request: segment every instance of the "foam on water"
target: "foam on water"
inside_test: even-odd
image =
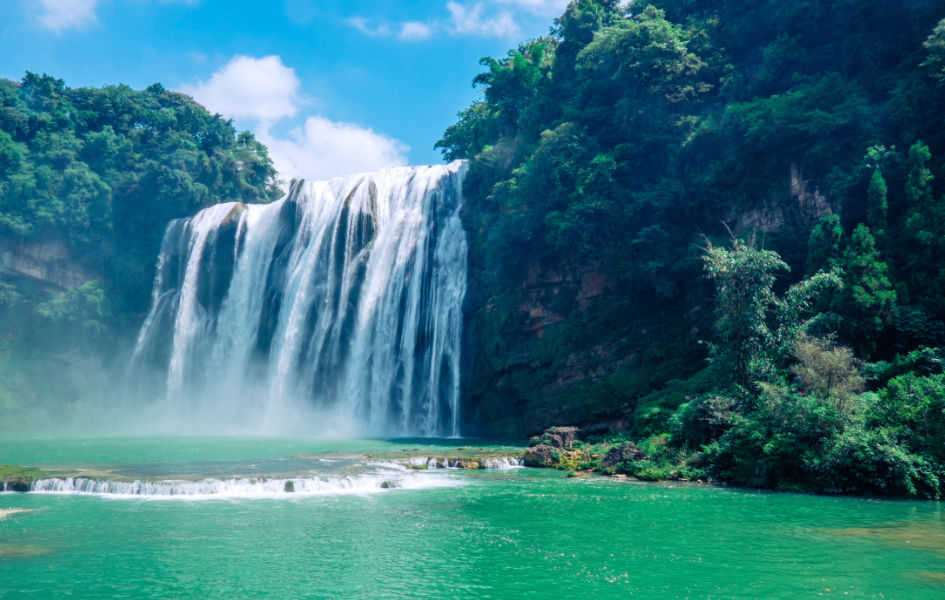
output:
[[[480,468],[491,470],[498,470],[519,468],[524,466],[523,459],[511,456],[482,458],[472,457],[452,457],[446,458],[438,457],[416,456],[401,462],[414,466],[431,470],[440,469],[464,469],[463,463],[476,462]],[[393,463],[374,463],[384,465]]]
[[[113,498],[180,499],[187,500],[241,498],[292,498],[310,496],[355,495],[373,494],[402,490],[415,490],[457,486],[464,484],[460,480],[440,474],[416,473],[398,465],[391,464],[367,473],[344,476],[319,475],[295,477],[250,477],[223,479],[212,478],[197,480],[114,480],[90,477],[49,477],[36,480],[32,485],[31,493],[47,494],[92,495]]]

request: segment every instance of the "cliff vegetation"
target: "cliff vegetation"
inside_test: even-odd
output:
[[[578,0],[570,4],[546,37],[522,43],[503,57],[482,59],[483,71],[474,81],[484,96],[463,111],[437,144],[447,158],[468,158],[466,225],[471,237],[470,349],[476,360],[468,391],[466,421],[488,433],[537,433],[552,425],[596,425],[646,449],[644,467],[629,459],[607,467],[654,476],[693,469],[725,481],[765,487],[940,497],[944,491],[942,346],[945,342],[945,136],[945,3],[937,0],[753,2],[744,1],[654,0],[626,5],[612,0]]]

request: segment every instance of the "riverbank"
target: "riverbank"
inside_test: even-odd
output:
[[[571,426],[547,428],[541,435],[532,437],[523,457],[523,464],[527,467],[552,468],[568,471],[571,476],[586,475],[594,473],[619,477],[627,476],[646,481],[676,480],[706,482],[709,478],[702,462],[702,456],[698,453],[688,453],[669,445],[669,436],[662,435],[634,441],[625,432],[615,432],[606,426],[596,426],[583,429]]]

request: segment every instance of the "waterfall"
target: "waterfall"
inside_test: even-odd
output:
[[[270,204],[224,203],[205,209],[192,218],[173,221],[166,230],[158,260],[150,310],[139,332],[130,371],[139,380],[148,372],[160,372],[160,406],[189,418],[241,420],[262,431],[279,427],[279,421],[305,419],[352,424],[360,435],[459,435],[460,361],[463,298],[466,290],[466,238],[459,216],[464,162],[447,165],[390,169],[318,182],[293,185],[285,197]]]

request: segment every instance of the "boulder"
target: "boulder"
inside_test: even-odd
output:
[[[605,468],[611,467],[615,467],[621,463],[645,459],[647,457],[634,443],[630,442],[611,448],[601,461],[601,466]]]
[[[584,433],[582,429],[572,426],[567,426],[563,427],[557,427],[546,429],[541,436],[541,442],[558,449],[571,448],[574,442],[582,439]]]
[[[542,444],[526,449],[523,460],[525,467],[545,467],[554,466],[556,462],[553,454],[554,448],[545,444]]]

